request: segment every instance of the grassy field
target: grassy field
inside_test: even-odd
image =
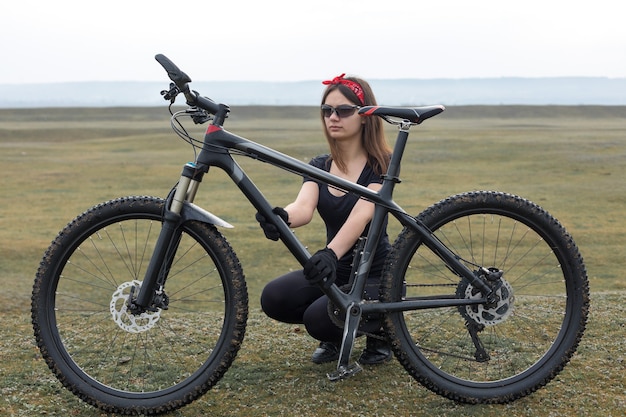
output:
[[[558,107],[475,106],[453,108],[413,130],[404,159],[401,184],[396,188],[396,202],[414,214],[448,195],[470,190],[493,189],[518,194],[538,203],[557,217],[574,237],[586,261],[592,294],[592,307],[587,332],[571,364],[545,388],[528,397],[508,405],[463,406],[438,397],[412,380],[397,362],[367,370],[358,377],[333,385],[324,376],[334,365],[315,366],[307,360],[315,344],[302,327],[272,322],[259,311],[258,296],[265,282],[297,265],[279,244],[266,240],[254,219],[254,212],[223,173],[211,170],[196,202],[237,227],[224,232],[239,256],[248,280],[251,316],[242,351],[219,385],[198,401],[171,415],[189,416],[212,415],[282,415],[321,416],[330,415],[396,416],[443,415],[452,416],[623,415],[626,404],[626,281],[623,276],[626,237],[625,213],[626,199],[626,107]],[[182,165],[193,158],[192,150],[172,134],[166,109],[60,109],[0,110],[0,157],[3,197],[0,201],[0,272],[3,286],[0,296],[1,416],[95,416],[101,413],[67,393],[46,367],[35,345],[30,322],[30,293],[34,275],[45,248],[67,221],[96,203],[125,195],[165,195],[179,176]],[[227,129],[304,160],[326,151],[316,109],[293,107],[234,108]],[[284,205],[292,200],[300,185],[300,178],[252,160],[238,160],[274,205]],[[296,233],[312,248],[320,247],[324,238],[318,219]],[[201,138],[203,127],[189,127]],[[389,233],[398,232],[398,225],[391,225]],[[393,139],[396,131],[388,129],[388,138]]]

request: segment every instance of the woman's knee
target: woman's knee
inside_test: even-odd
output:
[[[331,321],[328,312],[328,297],[322,297],[315,302],[304,312],[303,321],[309,335],[318,340],[328,342],[338,343],[341,341],[342,331],[338,326]]]
[[[265,286],[262,291],[260,299],[261,308],[266,315],[274,319],[280,320],[280,313],[284,304],[284,294],[276,284],[273,280]]]
[[[261,307],[265,314],[272,318],[283,322],[292,323],[302,323],[302,317],[304,312],[310,304],[322,295],[321,291],[317,288],[310,285],[303,276],[302,271],[293,271],[270,282],[266,285],[261,294]]]

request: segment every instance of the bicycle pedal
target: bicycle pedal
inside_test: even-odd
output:
[[[341,380],[346,379],[353,376],[362,371],[363,368],[356,362],[352,364],[347,366],[342,365],[338,367],[338,368],[335,372],[327,374],[328,379],[332,382],[340,381]]]

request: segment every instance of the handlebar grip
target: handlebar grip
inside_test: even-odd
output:
[[[190,77],[176,66],[169,58],[161,54],[157,54],[155,58],[167,72],[169,77],[176,85],[185,96],[188,105],[197,106],[215,115],[219,110],[220,106],[209,98],[200,96],[197,92],[190,90],[188,85],[191,81]]]
[[[155,58],[162,66],[166,71],[171,81],[173,81],[183,92],[188,91],[187,83],[191,82],[190,77],[178,68],[170,59],[165,56],[161,54],[157,54]]]

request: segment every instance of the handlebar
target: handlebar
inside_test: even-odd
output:
[[[184,95],[186,99],[187,104],[191,106],[195,106],[203,109],[207,111],[211,114],[215,115],[222,110],[228,112],[228,106],[218,104],[206,97],[201,96],[195,91],[190,90],[189,85],[191,78],[181,70],[167,57],[161,54],[157,54],[155,58],[167,72],[169,78]]]

